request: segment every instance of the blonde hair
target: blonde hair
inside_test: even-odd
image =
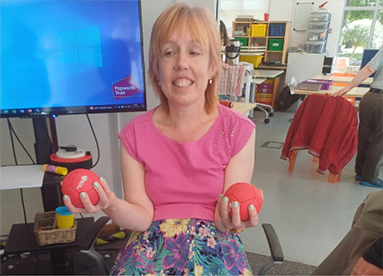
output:
[[[154,24],[151,35],[149,54],[149,68],[148,72],[150,81],[156,94],[159,96],[161,103],[167,111],[169,109],[168,100],[162,90],[158,82],[159,72],[159,62],[162,46],[168,41],[170,37],[177,28],[187,25],[191,33],[208,51],[209,55],[210,67],[213,72],[213,76],[205,92],[205,109],[207,113],[211,113],[215,108],[218,101],[217,91],[217,84],[220,76],[221,68],[221,61],[220,57],[221,45],[220,35],[218,29],[218,25],[211,13],[205,8],[201,6],[190,7],[185,3],[178,3],[167,8],[157,19]]]

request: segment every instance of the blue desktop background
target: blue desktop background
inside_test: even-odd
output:
[[[0,106],[2,110],[7,109],[30,108],[88,106],[145,103],[144,88],[144,70],[143,66],[141,28],[139,4],[137,0],[98,0],[94,1],[86,0],[68,0],[64,1],[56,0],[29,0],[25,1],[13,0],[1,0],[1,91]],[[131,75],[142,93],[121,99],[115,100],[111,86],[118,81]]]

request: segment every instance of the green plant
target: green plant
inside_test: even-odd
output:
[[[354,21],[347,25],[343,27],[342,32],[342,44],[348,46],[352,46],[353,48],[350,58],[351,60],[354,54],[357,47],[367,48],[368,43],[368,39],[370,35],[372,20],[368,19],[358,20]],[[377,22],[372,43],[374,45],[382,45],[383,39],[383,25],[379,22]]]

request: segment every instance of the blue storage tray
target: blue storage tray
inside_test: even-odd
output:
[[[284,36],[285,32],[285,24],[270,24],[269,27],[269,36]]]

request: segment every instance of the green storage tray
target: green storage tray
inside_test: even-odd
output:
[[[240,41],[240,46],[248,46],[248,38],[242,37],[236,37],[235,39],[239,41]]]
[[[273,51],[282,51],[283,49],[283,38],[270,38],[268,44],[268,50]]]

